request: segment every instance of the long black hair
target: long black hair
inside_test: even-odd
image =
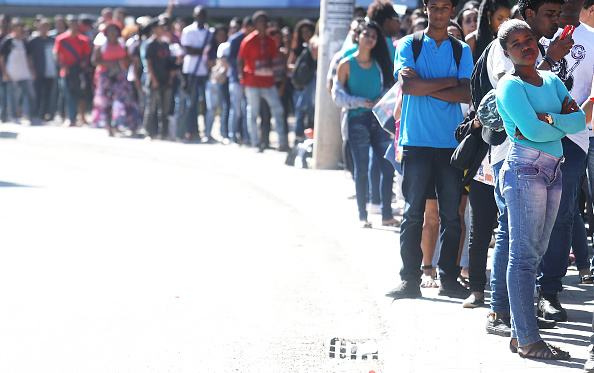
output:
[[[491,31],[490,19],[496,11],[502,8],[510,9],[511,8],[508,0],[483,0],[480,5],[478,17],[478,21],[477,34],[473,57],[475,62],[486,48],[497,35],[497,30]]]
[[[394,83],[393,66],[386,40],[379,25],[374,22],[367,21],[362,23],[357,27],[356,32],[357,38],[359,38],[361,33],[366,29],[372,29],[376,31],[377,35],[377,41],[370,53],[371,57],[379,64],[383,78],[385,88],[390,88]]]

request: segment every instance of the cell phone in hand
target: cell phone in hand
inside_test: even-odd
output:
[[[572,35],[575,29],[575,27],[571,25],[566,25],[561,35],[560,40],[563,40]]]

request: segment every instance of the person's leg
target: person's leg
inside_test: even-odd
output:
[[[502,170],[502,189],[508,212],[510,251],[507,276],[508,289],[512,318],[512,338],[517,338],[519,346],[528,346],[541,340],[534,312],[533,286],[539,261],[546,250],[553,225],[557,214],[561,192],[561,174],[554,157],[543,157],[539,151],[523,146],[512,146]]]
[[[594,137],[589,137],[589,147],[587,157],[587,172],[588,188],[590,199],[594,202]],[[594,231],[594,214],[590,214],[588,221],[589,229],[589,234],[592,234]],[[588,207],[588,211],[592,211],[594,206],[591,203]]]
[[[229,130],[228,135],[231,141],[236,142],[238,141],[238,136],[241,132],[242,109],[243,91],[243,87],[237,82],[230,82],[229,85],[230,100],[229,123]]]
[[[208,106],[206,103],[206,87],[208,80],[208,76],[197,76],[198,92],[198,115],[202,115],[204,125],[206,128],[206,117],[209,110]],[[196,118],[197,124],[198,126],[198,118]],[[198,136],[200,132],[198,129]]]
[[[209,109],[206,114],[205,127],[205,138],[210,138],[215,117],[217,109],[220,107],[220,94],[218,85],[214,84],[209,81],[206,86],[206,104]]]
[[[266,100],[271,110],[272,115],[275,121],[275,129],[277,133],[278,137],[279,145],[279,150],[288,150],[287,137],[285,131],[286,125],[284,121],[284,110],[282,104],[278,95],[278,92],[275,86],[269,88],[263,89],[263,96]]]
[[[220,126],[220,134],[222,138],[227,139],[229,138],[229,116],[230,100],[229,83],[225,82],[219,86],[221,97],[221,103]]]
[[[566,311],[559,305],[557,294],[563,289],[562,280],[566,273],[572,238],[574,218],[581,178],[586,166],[586,154],[579,146],[567,138],[562,138],[565,161],[561,167],[563,175],[562,184],[562,194],[559,209],[546,252],[539,266],[538,287],[541,294],[539,301],[539,314],[544,314],[544,318],[559,321],[567,321]]]
[[[437,241],[439,236],[439,217],[437,204],[437,200],[435,196],[435,186],[433,182],[432,187],[432,198],[427,198],[426,201],[421,242],[421,247],[423,255],[422,263],[423,267],[423,281],[421,285],[423,287],[437,287],[434,280],[436,273],[436,268],[433,267],[433,258],[435,253]]]
[[[154,138],[157,134],[157,125],[155,121],[156,114],[158,110],[159,96],[159,89],[151,87],[146,89],[147,103],[148,103],[145,107],[145,109],[143,125],[149,137]]]
[[[494,174],[495,185],[494,190],[495,201],[498,209],[499,215],[497,219],[498,227],[495,237],[495,244],[493,252],[490,284],[491,290],[491,312],[495,314],[509,314],[510,312],[506,275],[509,256],[509,239],[508,214],[505,199],[502,193],[502,188],[500,174],[504,161],[500,161],[492,166]]]
[[[33,84],[36,98],[32,113],[37,117],[43,118],[45,115],[47,108],[46,108],[49,97],[47,90],[47,79],[43,78],[37,78]]]
[[[457,169],[450,164],[450,160],[454,149],[437,149],[434,159],[435,179],[440,221],[440,255],[438,264],[440,268],[440,277],[442,286],[451,286],[455,288],[460,271],[457,261],[461,234],[461,226],[459,208],[461,197],[461,191],[459,185],[463,175],[463,171]]]
[[[423,254],[420,246],[421,242],[423,222],[426,199],[426,191],[435,172],[433,161],[435,149],[431,148],[404,146],[402,159],[403,177],[402,190],[405,200],[405,204],[401,226],[400,241],[400,248],[403,265],[400,271],[400,275],[403,281],[409,281],[417,285],[420,283],[421,269],[420,270]]]
[[[261,89],[253,87],[245,87],[245,94],[247,102],[247,118],[249,135],[250,137],[252,146],[257,147],[259,142],[258,124],[257,121],[260,110]]]
[[[374,153],[372,148],[369,149],[370,155],[369,170],[368,174],[369,190],[368,202],[374,205],[379,205],[381,201],[380,192],[380,173],[381,175],[378,159],[373,155]]]
[[[171,111],[173,103],[173,88],[170,86],[160,89],[161,93],[162,113],[162,122],[161,131],[160,135],[161,135],[163,139],[167,139],[169,136],[169,130],[170,132],[169,126],[168,115]],[[174,136],[176,134],[170,134]]]
[[[198,123],[197,119],[198,113],[199,96],[198,87],[198,81],[197,77],[188,76],[188,85],[187,92],[183,96],[182,108],[185,130],[185,135],[188,140],[198,136]]]
[[[369,118],[363,113],[358,115],[351,117],[348,124],[349,136],[349,140],[355,166],[354,171],[354,175],[356,194],[357,205],[359,214],[359,220],[366,225],[368,216],[366,206],[367,184],[367,175],[369,158],[370,136],[370,127]]]
[[[23,91],[26,103],[27,111],[28,109],[27,115],[29,119],[33,122],[37,122],[39,117],[40,117],[38,109],[34,85],[32,80],[24,80],[22,84],[23,84]]]
[[[469,255],[469,272],[470,290],[474,293],[477,298],[483,298],[484,291],[486,284],[486,267],[489,245],[493,230],[493,224],[497,216],[497,206],[495,202],[493,186],[492,186],[473,180],[470,183],[469,195],[470,211],[470,224]]]
[[[260,104],[261,105],[260,110],[260,119],[261,117],[260,123],[261,135],[260,142],[259,146],[263,149],[267,148],[270,144],[270,139],[269,141],[271,126],[272,114],[269,106],[265,99],[262,98]]]
[[[301,90],[295,90],[293,94],[294,99],[295,115],[295,123],[293,129],[296,141],[303,139],[305,138],[304,131],[305,127],[304,123],[306,114],[306,108],[305,104],[306,98],[304,97],[306,94],[306,88]]]
[[[393,192],[394,168],[390,162],[382,157],[392,142],[390,135],[382,129],[375,116],[369,111],[368,115],[371,121],[370,134],[371,147],[373,151],[373,157],[378,166],[381,176],[380,183],[380,188],[382,224],[387,225],[392,225],[396,224],[393,214],[391,204]]]
[[[7,89],[8,91],[7,83],[1,80],[0,78],[0,120],[5,123],[8,119],[8,112],[7,114],[8,107],[8,103],[7,99],[8,95]]]
[[[21,86],[18,81],[11,81],[10,84],[10,93],[12,106],[11,107],[11,115],[14,120],[18,122],[18,110],[19,104],[21,101],[22,95],[22,91]]]

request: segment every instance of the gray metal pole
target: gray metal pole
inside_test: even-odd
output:
[[[332,101],[331,97],[326,88],[326,78],[331,60],[335,53],[339,51],[348,33],[350,24],[354,13],[354,0],[321,0],[320,9],[320,43],[318,49],[317,75],[315,109],[314,132],[313,167],[317,169],[337,169],[339,164],[342,160],[342,141],[340,129],[340,110]]]

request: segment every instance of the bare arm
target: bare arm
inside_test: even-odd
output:
[[[414,96],[425,96],[445,89],[458,87],[460,85],[457,78],[452,77],[444,78],[425,79],[418,77],[418,74],[412,68],[404,67],[399,72],[398,78],[403,94]]]
[[[10,81],[10,78],[7,72],[5,64],[5,57],[4,55],[0,55],[0,69],[2,70],[3,74],[2,78],[4,82],[6,82]]]
[[[460,79],[458,87],[449,88],[429,94],[429,96],[448,102],[457,103],[470,103],[471,99],[470,79]]]
[[[198,48],[187,46],[183,46],[184,50],[185,50],[186,54],[194,56],[199,55],[200,55],[203,53],[203,49],[202,48]]]
[[[593,101],[589,99],[587,101],[583,103],[581,107],[584,112],[586,116],[586,122],[587,124],[591,122],[592,120],[592,114],[594,105],[594,101]]]

